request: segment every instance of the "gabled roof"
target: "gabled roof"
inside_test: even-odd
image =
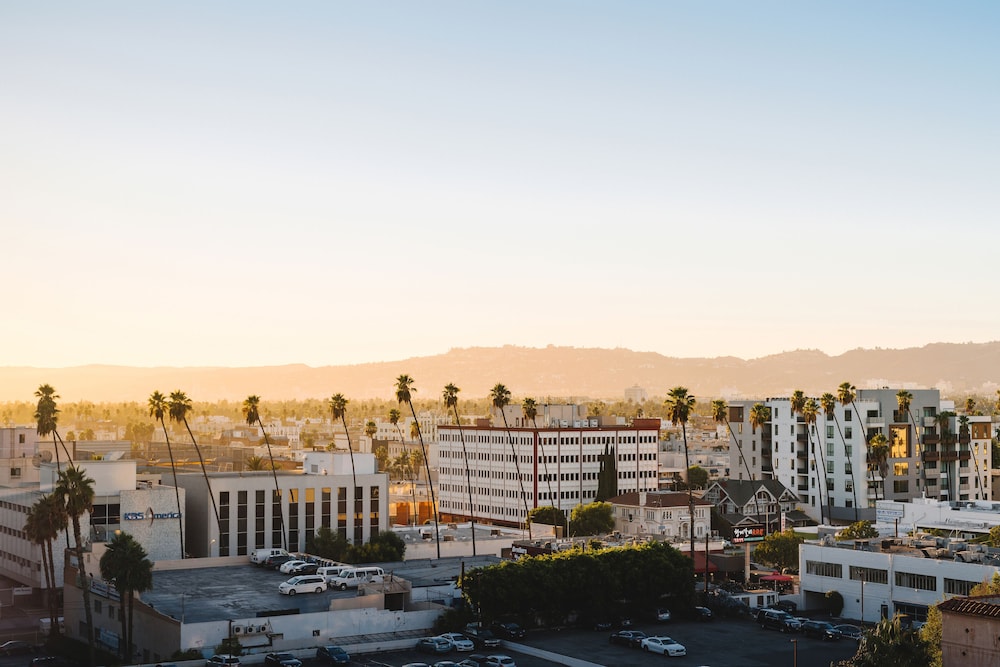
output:
[[[987,617],[1000,617],[1000,597],[993,595],[985,595],[987,596],[965,597],[954,597],[946,600],[938,604],[938,608],[943,611],[947,611],[965,615]]]
[[[792,502],[798,498],[778,480],[774,479],[754,480],[745,480],[725,479],[716,481],[712,486],[718,486],[721,492],[733,503],[742,506],[750,504],[759,490],[763,489],[777,501],[784,500]]]
[[[641,507],[688,507],[688,494],[684,492],[645,492],[645,502]],[[629,506],[639,506],[640,494],[636,492],[629,492],[607,500],[610,504]],[[710,502],[695,497],[692,502],[698,506],[713,506]]]

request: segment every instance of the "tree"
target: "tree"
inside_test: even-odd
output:
[[[759,561],[780,568],[797,568],[799,560],[799,545],[804,542],[804,538],[797,536],[793,530],[789,529],[782,532],[777,532],[766,536],[757,546],[754,550],[754,557]]]
[[[398,409],[394,408],[389,410],[388,418],[390,423],[395,427],[398,433],[401,442],[405,442],[399,423],[401,417],[401,413]]]
[[[877,432],[870,440],[868,453],[873,481],[875,469],[878,469],[882,478],[882,499],[885,499],[884,486],[884,481],[887,470],[884,469],[889,453],[888,439],[883,433]],[[878,494],[878,486],[876,483],[876,498]]]
[[[250,427],[256,424],[260,427],[265,440],[275,488],[275,500],[278,506],[278,515],[280,531],[281,546],[287,549],[288,545],[284,519],[284,505],[277,478],[274,460],[268,436],[260,417],[259,409],[260,399],[257,395],[250,395],[243,401],[242,413],[246,422]]]
[[[750,414],[750,422],[752,429],[754,434],[757,428],[762,428],[770,419],[770,408],[765,405],[765,404],[758,402],[751,407]]]
[[[610,533],[614,528],[613,505],[603,502],[592,502],[592,503],[577,505],[572,511],[570,522],[572,536],[586,536]]]
[[[689,450],[686,435],[686,424],[696,404],[695,397],[688,394],[687,387],[677,386],[670,390],[664,402],[672,425],[681,425],[685,458],[685,469],[690,470]],[[688,488],[690,553],[692,558],[695,551],[694,516],[695,512],[693,493],[690,482]]]
[[[68,518],[65,507],[53,493],[39,498],[27,513],[24,531],[29,540],[40,546],[42,554],[42,564],[46,585],[46,596],[49,608],[50,628],[50,637],[59,635],[58,610],[58,597],[55,591],[55,583],[56,579],[54,561],[53,544],[59,533],[67,528]]]
[[[830,613],[831,617],[839,617],[844,607],[844,599],[841,593],[835,590],[830,590],[825,595]]]
[[[898,411],[908,419],[913,428],[913,438],[916,448],[918,459],[922,459],[917,425],[910,409],[913,397],[912,393],[904,389],[900,389],[896,394]],[[921,488],[926,488],[926,465],[920,465],[920,479],[919,483]]]
[[[165,416],[169,414],[169,407],[166,397],[157,390],[152,393],[147,402],[149,415],[160,422],[164,434],[170,462],[178,516],[179,543],[182,559],[186,558],[183,523],[184,509],[180,503],[176,466],[168,431],[165,425]]]
[[[86,476],[83,470],[75,466],[71,466],[59,474],[54,493],[65,508],[73,529],[74,541],[84,603],[89,653],[89,665],[93,666],[95,662],[94,627],[92,614],[91,593],[86,570],[86,562],[83,556],[84,544],[81,529],[81,517],[92,510],[94,495],[94,480]]]
[[[220,539],[222,534],[222,527],[221,520],[216,499],[212,489],[210,480],[208,476],[204,458],[201,450],[187,420],[187,414],[193,409],[191,401],[183,391],[178,390],[171,392],[169,404],[169,414],[171,421],[183,423],[195,449],[206,486],[207,492],[212,504]]]
[[[855,402],[856,396],[856,387],[847,380],[838,385],[837,395],[837,399],[842,405],[846,406],[850,405],[851,408],[858,417],[858,422],[862,424],[861,429],[865,444],[866,461],[871,454],[868,450],[870,440],[867,430],[861,421],[860,417],[860,413],[857,409]],[[877,496],[877,485],[874,475],[874,471],[872,471],[871,480],[871,484],[876,490],[876,498]]]
[[[933,656],[931,648],[918,631],[902,625],[899,614],[892,619],[883,619],[872,629],[863,634],[857,653],[851,659],[837,663],[837,667],[882,667],[887,664],[896,667],[925,667],[933,662]]]
[[[830,504],[825,465],[821,450],[817,457],[815,443],[811,436],[816,424],[819,409],[819,405],[815,398],[810,398],[799,401],[800,406],[798,412],[802,416],[806,426],[807,446],[812,452],[817,479],[817,489],[822,524],[824,517],[824,505]],[[824,504],[823,490],[827,490],[827,499]],[[792,403],[796,405],[796,397],[793,396]],[[798,390],[796,394],[802,394]]]
[[[113,585],[118,592],[122,603],[127,603],[128,615],[121,614],[123,642],[120,644],[121,654],[129,663],[133,644],[133,614],[135,593],[140,593],[151,589],[153,584],[152,563],[143,547],[129,533],[118,532],[112,540],[100,560],[99,566],[102,578]]]
[[[564,513],[559,509],[553,506],[541,506],[532,509],[529,515],[529,519],[534,523],[556,526],[566,528],[566,518]]]
[[[412,401],[412,395],[417,389],[413,387],[414,381],[409,375],[404,374],[397,377],[395,393],[398,404],[406,403],[411,411],[413,422],[416,426],[420,445],[420,453],[427,476],[427,481],[431,499],[431,506],[435,530],[435,538],[437,555],[440,559],[440,542],[438,514],[434,489],[427,460],[425,445]]]
[[[837,539],[844,540],[866,539],[877,538],[879,534],[872,521],[868,520],[862,520],[853,523],[837,533]]]
[[[506,417],[505,407],[510,403],[511,397],[511,392],[501,383],[497,383],[492,389],[490,393],[492,405],[499,412],[502,417],[510,446],[516,474],[519,484],[521,497],[524,510],[524,521],[526,525],[528,533],[528,538],[531,539],[531,527],[528,515],[529,511],[523,480],[520,470],[519,458],[509,426]]]
[[[364,432],[366,436],[370,439],[374,440],[374,436],[377,434],[378,430],[377,424],[373,421],[370,420],[365,422]]]
[[[62,446],[67,458],[67,462],[72,465],[73,459],[58,433],[57,426],[59,410],[55,400],[59,398],[52,386],[48,384],[42,384],[34,394],[39,398],[34,416],[37,426],[37,434],[43,438],[52,434],[58,473],[61,468],[58,445]]]
[[[244,463],[244,469],[251,471],[261,471],[266,470],[267,463],[264,458],[254,455],[247,458]]]
[[[527,397],[522,400],[522,411],[525,419],[531,421],[534,428],[537,429],[537,401],[533,398]],[[554,502],[557,500],[552,488],[552,479],[547,467],[547,458],[544,453],[544,447],[540,438],[538,442],[539,450],[543,463],[543,467],[548,489],[548,498]]]
[[[355,463],[353,455],[353,450],[348,427],[346,423],[346,407],[349,401],[342,394],[338,393],[330,398],[328,404],[333,420],[341,422],[344,428],[347,439],[351,465],[352,469],[352,481],[353,517],[356,537],[359,532],[359,523],[363,514],[362,507],[363,500],[359,495],[359,491],[357,483]]]
[[[828,392],[821,395],[819,401],[822,408],[827,419],[833,421],[836,427],[842,443],[850,477],[853,496],[853,502],[855,521],[859,521],[859,510],[858,503],[857,488],[853,471],[854,465],[851,457],[848,451],[848,446],[836,415],[836,397],[831,393]]]
[[[708,471],[697,465],[695,465],[688,469],[688,482],[691,487],[704,489],[707,487],[709,476]]]
[[[463,430],[457,408],[459,388],[452,383],[450,383],[444,387],[442,397],[446,408],[453,411],[456,424],[459,429],[465,467],[468,493],[469,507],[469,514],[472,532],[472,546],[473,556],[477,556],[476,543],[476,536],[474,510],[475,506],[473,500],[473,488],[471,482],[471,475],[468,454]]]
[[[598,487],[595,494],[595,501],[606,501],[618,495],[618,491],[617,482],[618,478],[617,467],[617,456],[614,449],[610,444],[606,444],[603,454],[598,455],[600,465],[598,475]]]
[[[711,401],[711,409],[713,420],[717,423],[725,423],[727,427],[729,435],[738,448],[739,456],[747,473],[748,477],[751,482],[754,480],[754,476],[746,460],[740,440],[733,431],[732,426],[728,419],[728,406],[724,400],[719,399]],[[753,496],[757,516],[760,517],[761,513],[756,491]]]

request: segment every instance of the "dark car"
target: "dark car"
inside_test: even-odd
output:
[[[465,625],[464,634],[472,640],[477,648],[496,648],[500,646],[500,639],[493,634],[489,629],[483,627],[477,623],[472,623]]]
[[[705,621],[709,621],[714,618],[714,614],[709,608],[701,606],[695,606],[694,609],[694,615],[697,620]]]
[[[308,574],[315,574],[319,566],[314,563],[306,562],[302,564],[295,567],[291,569],[291,574],[297,575]]]
[[[80,664],[67,658],[56,656],[40,656],[32,659],[29,663],[29,667],[79,667]]]
[[[808,637],[816,638],[827,641],[838,640],[842,637],[839,632],[835,630],[833,624],[825,621],[809,620],[802,624],[800,628],[800,633]]]
[[[294,559],[294,557],[289,555],[277,555],[273,556],[270,556],[263,562],[262,567],[269,569],[277,569],[284,563]]]
[[[12,640],[0,644],[0,655],[7,656],[28,654],[36,652],[37,648],[34,644],[25,641],[17,640]]]
[[[611,634],[609,638],[609,643],[624,645],[632,647],[640,647],[642,639],[647,637],[646,633],[636,630],[621,630]]]
[[[770,607],[791,613],[797,611],[797,605],[794,601],[790,600],[780,600],[776,602]]]
[[[265,667],[302,667],[302,662],[289,652],[282,652],[280,653],[271,653],[266,655],[264,661]]]
[[[416,650],[426,653],[439,654],[451,652],[453,645],[449,640],[439,636],[433,637],[425,637],[418,640],[416,646]]]
[[[758,622],[762,629],[768,629],[777,630],[781,632],[791,632],[798,631],[800,627],[800,622],[796,619],[786,612],[775,609],[764,609],[758,617]]]
[[[494,622],[490,627],[493,633],[501,638],[512,639],[523,639],[526,635],[526,631],[519,624],[512,622]]]
[[[320,664],[330,665],[335,664],[348,664],[350,661],[350,655],[344,649],[339,646],[333,645],[328,645],[317,648],[316,659]]]
[[[862,631],[860,627],[849,624],[834,625],[834,630],[843,638],[852,639],[858,641],[862,638]]]

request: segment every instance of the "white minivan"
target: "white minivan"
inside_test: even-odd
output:
[[[316,575],[299,575],[279,584],[278,588],[280,593],[293,596],[298,593],[302,593],[311,592],[320,593],[328,589],[324,578]]]
[[[374,581],[380,581],[385,574],[384,570],[379,567],[359,567],[345,570],[331,580],[329,584],[331,588],[337,588],[344,591],[348,588],[356,588],[362,583],[368,583]]]

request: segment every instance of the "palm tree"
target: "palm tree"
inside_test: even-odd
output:
[[[351,464],[352,468],[352,481],[353,519],[356,537],[359,526],[358,525],[362,512],[359,506],[363,499],[358,496],[358,491],[355,465],[352,446],[348,427],[346,423],[346,407],[349,401],[342,394],[338,393],[329,398],[328,407],[334,421],[340,420],[345,430],[347,438]]]
[[[395,427],[399,435],[401,443],[406,441],[401,430],[399,424],[401,417],[401,413],[397,408],[392,408],[389,412],[388,418],[390,423]]]
[[[122,657],[129,661],[133,644],[133,615],[135,594],[150,590],[153,585],[153,565],[143,547],[128,533],[120,532],[113,538],[99,562],[100,572],[103,579],[113,585],[118,592],[123,604],[127,602],[127,624],[125,614],[121,614],[123,643],[120,645]]]
[[[954,437],[950,431],[951,419],[955,417],[956,413],[952,411],[946,410],[938,413],[936,419],[940,432],[940,444],[942,455],[945,448],[954,446]],[[944,464],[945,470],[945,474],[949,489],[949,499],[952,499],[953,491],[955,489],[952,478],[952,466],[942,458],[941,459]]]
[[[922,459],[922,451],[920,445],[920,437],[916,423],[910,409],[913,397],[912,393],[904,389],[900,389],[896,395],[898,412],[903,413],[913,426],[913,434],[917,455],[920,462],[920,487],[925,489],[926,485],[926,475],[925,464]]]
[[[95,665],[94,627],[92,614],[91,593],[86,570],[86,562],[83,556],[83,541],[80,520],[83,514],[91,511],[95,494],[94,489],[94,480],[86,476],[83,470],[75,466],[70,467],[59,473],[55,491],[60,503],[64,506],[73,528],[74,541],[83,597],[89,650],[89,665]]]
[[[277,478],[275,465],[268,436],[265,428],[261,421],[259,411],[260,397],[251,394],[243,403],[242,412],[247,424],[252,426],[256,423],[261,429],[267,448],[275,489],[275,498],[278,504],[278,514],[282,547],[287,549],[288,545],[285,527],[282,497]]]
[[[39,545],[42,553],[42,563],[46,586],[46,597],[48,601],[50,622],[50,637],[59,635],[58,612],[58,597],[55,592],[55,573],[53,543],[57,538],[59,533],[67,528],[68,518],[65,507],[54,494],[41,496],[28,511],[24,528],[26,536],[34,543]]]
[[[732,438],[738,449],[740,458],[748,475],[753,491],[753,497],[758,521],[761,514],[756,490],[753,485],[754,477],[752,471],[750,470],[744,455],[741,443],[734,432],[728,419],[728,406],[725,400],[719,399],[712,401],[711,408],[713,420],[717,423],[725,423]]]
[[[171,393],[169,403],[169,416],[172,421],[183,423],[191,439],[197,455],[206,485],[207,491],[212,504],[217,523],[220,539],[222,534],[222,526],[217,504],[207,472],[203,455],[186,417],[192,409],[192,402],[183,391],[177,390]]]
[[[247,458],[244,463],[244,469],[251,471],[262,471],[266,469],[267,462],[261,456],[254,455]]]
[[[176,466],[168,431],[165,425],[165,415],[169,414],[169,407],[166,397],[157,390],[152,393],[148,400],[149,415],[160,422],[165,438],[170,461],[177,506],[181,559],[186,558],[186,552],[184,538],[183,520],[184,510],[181,506],[179,496],[179,486],[177,480]]]
[[[42,384],[34,394],[39,399],[34,417],[37,425],[37,434],[42,437],[52,434],[57,466],[57,472],[61,470],[58,445],[61,445],[66,455],[68,464],[73,466],[73,460],[70,454],[57,430],[58,415],[59,411],[55,399],[61,398],[55,392],[54,388],[48,384]]]
[[[802,402],[801,414],[806,425],[807,437],[807,446],[812,452],[813,459],[820,463],[816,467],[817,483],[819,494],[819,501],[821,517],[821,524],[824,520],[824,505],[823,494],[824,488],[827,492],[827,499],[826,504],[830,504],[829,495],[829,491],[826,487],[827,483],[827,479],[824,459],[821,451],[817,458],[815,443],[811,438],[811,432],[814,430],[820,406],[816,399],[810,397]]]
[[[452,383],[450,383],[444,387],[442,396],[445,406],[453,411],[456,423],[458,425],[461,439],[465,466],[469,500],[469,514],[472,531],[472,542],[473,556],[477,556],[476,543],[473,492],[473,488],[471,484],[471,475],[467,450],[464,433],[457,408],[459,388]]]
[[[967,415],[971,415],[975,413],[976,403],[975,397],[970,396],[965,399],[965,411]]]
[[[837,399],[842,405],[851,407],[857,416],[865,446],[866,461],[870,455],[870,439],[866,426],[861,422],[860,415],[855,403],[856,395],[856,387],[848,381],[844,381],[838,386],[837,395]],[[877,499],[878,488],[873,469],[869,466],[871,474],[871,485],[875,490]],[[866,504],[870,504],[869,503],[866,491]]]
[[[519,484],[520,492],[525,514],[524,522],[527,528],[528,538],[531,539],[531,525],[527,500],[522,477],[520,472],[519,459],[509,427],[504,408],[510,403],[511,397],[511,393],[502,383],[498,383],[491,389],[491,399],[493,407],[499,411],[502,417],[510,445],[516,473]]]
[[[533,398],[527,397],[522,400],[522,410],[524,417],[532,422],[533,427],[537,430],[537,401]],[[547,458],[544,454],[544,448],[539,439],[539,448],[543,464],[543,468],[547,483],[549,497],[558,508],[558,500],[555,498],[552,487],[552,481],[547,468]]]
[[[870,464],[872,468],[872,476],[874,480],[874,472],[877,467],[882,478],[882,499],[886,498],[884,488],[885,484],[884,480],[887,471],[883,469],[888,458],[889,452],[888,439],[883,432],[878,432],[872,436],[869,445],[869,452]],[[878,486],[876,483],[876,499],[878,499]]]
[[[673,426],[681,424],[685,458],[685,468],[690,475],[690,465],[688,445],[686,437],[686,424],[696,403],[695,397],[688,394],[688,389],[682,386],[677,386],[669,391],[664,403]],[[695,546],[694,521],[694,502],[691,482],[688,481],[689,524],[690,550],[692,559],[694,558]]]
[[[427,481],[431,498],[431,507],[434,521],[437,556],[440,560],[440,543],[438,514],[435,494],[429,468],[425,446],[413,405],[411,395],[417,391],[413,385],[414,381],[408,374],[403,374],[397,377],[395,393],[398,404],[406,403],[409,407],[413,418],[413,422],[416,427],[420,445],[420,451],[427,476]]]
[[[842,443],[850,477],[853,495],[853,504],[854,508],[855,522],[859,521],[859,513],[857,493],[853,471],[854,466],[851,457],[848,453],[848,447],[836,415],[836,398],[832,393],[826,392],[820,397],[819,402],[827,419],[832,419],[836,427]]]
[[[373,421],[370,420],[365,422],[364,432],[366,436],[370,439],[374,440],[374,436],[377,434],[378,430],[377,424]]]

